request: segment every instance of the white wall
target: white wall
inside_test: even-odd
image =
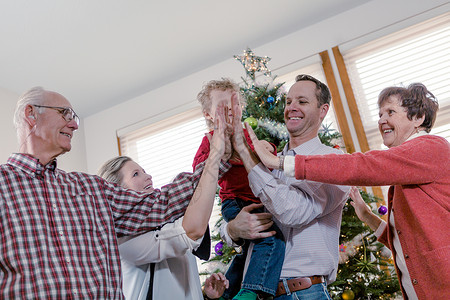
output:
[[[288,72],[297,67],[291,63],[338,45],[344,45],[367,42],[367,41],[444,13],[449,10],[449,2],[441,0],[374,0],[346,12],[286,36],[260,47],[251,49],[258,55],[266,55],[272,58],[268,66],[277,76]],[[116,131],[126,127],[152,123],[197,105],[195,98],[202,85],[207,81],[225,76],[239,81],[244,72],[242,66],[230,56],[230,59],[133,99],[84,119],[84,127],[86,140],[87,166],[88,172],[95,173],[101,164],[106,160],[118,154],[117,139]]]
[[[0,101],[1,105],[0,116],[0,126],[1,130],[0,137],[1,141],[0,152],[0,163],[5,163],[12,152],[18,152],[19,147],[16,136],[16,132],[13,123],[13,116],[17,100],[20,96],[8,90],[0,88]],[[79,130],[75,134],[72,140],[72,150],[59,158],[58,159],[58,167],[59,167],[67,171],[80,171],[85,172],[87,171],[85,139],[84,132],[83,130]]]
[[[19,96],[16,94],[8,90],[0,88],[0,101],[1,105],[0,114],[1,142],[0,151],[0,163],[5,163],[12,152],[17,152],[18,146],[15,130],[13,123],[13,116],[15,108],[16,103]]]

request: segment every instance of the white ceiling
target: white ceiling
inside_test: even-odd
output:
[[[255,48],[288,34],[369,1],[365,0],[255,0],[251,1],[241,0],[168,0],[164,1],[142,0],[44,0],[35,1],[16,0],[0,0],[0,87],[19,94],[36,85],[59,92],[68,98],[80,116],[84,117],[135,97],[178,79],[230,58],[235,54],[241,54],[246,47]]]

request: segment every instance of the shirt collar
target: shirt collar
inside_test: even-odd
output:
[[[419,131],[419,132],[412,135],[408,138],[405,142],[421,136],[428,135],[429,133],[425,131]]]
[[[307,155],[314,154],[317,148],[321,146],[322,144],[318,136],[315,137],[306,142],[301,144],[295,148],[289,150],[289,143],[287,143],[282,151],[283,155],[290,154],[297,155],[295,154]]]
[[[57,164],[56,159],[54,159],[44,166],[40,163],[38,159],[28,154],[18,153],[13,153],[9,158],[7,163],[29,174],[40,175],[46,170],[53,172],[56,170]]]

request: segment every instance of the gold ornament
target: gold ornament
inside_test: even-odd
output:
[[[353,300],[355,297],[355,295],[353,291],[349,289],[347,290],[345,290],[342,294],[342,299],[347,300]]]

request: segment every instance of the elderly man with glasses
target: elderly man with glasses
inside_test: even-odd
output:
[[[14,117],[19,143],[19,152],[11,155],[7,163],[0,166],[0,299],[70,299],[74,298],[91,299],[122,299],[120,261],[116,237],[140,234],[182,217],[197,184],[205,179],[200,179],[204,164],[194,173],[180,173],[172,183],[148,193],[138,193],[107,182],[99,177],[77,172],[67,173],[57,168],[56,157],[71,150],[71,140],[80,123],[68,100],[59,94],[37,87],[26,92],[18,101]],[[220,162],[219,176],[228,170],[230,165]],[[225,148],[225,137],[218,146]],[[202,195],[200,188],[194,195]]]

